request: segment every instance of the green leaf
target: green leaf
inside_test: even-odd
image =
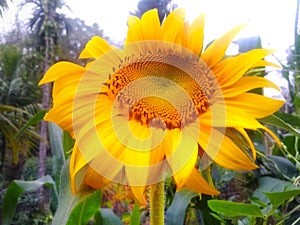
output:
[[[135,204],[131,214],[131,223],[129,224],[134,225],[139,225],[140,223],[140,213],[139,206],[138,202],[135,202]]]
[[[294,156],[296,156],[298,153],[298,149],[300,149],[300,143],[299,138],[292,134],[289,134],[285,136],[282,140],[282,141],[286,147],[288,152]],[[279,149],[278,152],[276,155],[279,155],[281,152]]]
[[[32,192],[37,190],[42,186],[44,185],[50,187],[54,187],[54,190],[56,194],[55,184],[52,178],[48,175],[33,181],[22,181],[18,180],[12,181],[8,187],[4,196],[2,209],[3,215],[3,225],[9,225],[11,224],[13,215],[15,211],[18,199],[21,194],[25,192]]]
[[[65,157],[62,144],[62,129],[55,124],[56,123],[48,122],[48,127],[50,144],[51,148],[52,158],[52,172],[55,180],[58,188],[59,185],[60,177],[61,170],[63,166],[65,161]]]
[[[291,114],[278,111],[279,112],[275,112],[274,115],[278,117],[284,121],[288,124],[294,127],[300,128],[300,118],[297,116]]]
[[[211,216],[218,221],[224,224],[226,224],[226,222],[222,217],[215,213],[210,213]]]
[[[100,211],[102,222],[103,225],[123,225],[123,224],[119,217],[117,217],[117,215],[111,210],[113,209],[107,208],[101,208]]]
[[[41,110],[35,114],[19,131],[16,135],[15,137],[17,138],[24,133],[25,130],[31,126],[36,124],[42,120],[47,112],[47,110]]]
[[[260,209],[257,205],[242,203],[231,202],[223,200],[209,200],[208,202],[208,206],[209,206],[211,210],[227,217],[231,217],[248,216],[263,217],[263,215]]]
[[[264,207],[268,207],[268,205],[264,202],[262,202],[259,198],[255,197],[251,197],[251,202],[254,203],[255,203],[261,207],[266,208]]]
[[[181,190],[183,191],[176,192],[173,200],[170,206],[167,210],[166,215],[166,224],[169,225],[182,225],[184,222],[186,211],[186,209],[192,198],[198,195],[197,193],[192,191],[186,190]]]
[[[86,225],[95,213],[99,210],[101,202],[101,191],[99,190],[92,194],[87,197],[84,201],[82,201],[78,204],[76,206],[72,211],[67,222],[67,225]]]
[[[299,92],[295,95],[293,103],[294,105],[296,114],[300,116],[300,92]],[[298,78],[299,80],[299,77]]]
[[[102,218],[100,212],[100,210],[98,210],[94,215],[94,217],[95,225],[103,225]]]
[[[286,130],[295,135],[300,137],[300,131],[297,129],[293,127],[294,126],[290,124],[285,121],[281,118],[280,118],[274,114],[267,117],[258,120],[261,122],[265,124],[271,125],[274,126],[285,129]]]
[[[279,156],[270,155],[266,157],[270,159],[276,164],[277,167],[280,171],[282,173],[288,177],[290,178],[297,177],[299,174],[299,172],[296,166],[290,161],[287,158]],[[274,172],[276,175],[275,171]]]
[[[208,224],[219,225],[223,223],[219,223],[223,221],[218,219],[215,215],[214,216],[212,211],[208,206],[208,201],[212,199],[213,199],[213,197],[208,195],[201,195],[201,198],[200,196],[192,199],[193,208],[194,208],[195,215],[197,215],[198,220],[204,221],[203,222],[203,224],[210,225]]]
[[[52,225],[66,225],[71,214],[78,204],[82,203],[87,200],[88,197],[94,193],[94,191],[88,190],[83,190],[75,195],[75,194],[72,193],[70,184],[69,165],[69,160],[67,160],[64,165],[62,169],[60,182],[60,186],[59,201],[56,213],[55,214],[52,223]],[[77,173],[78,178],[79,182],[83,180],[85,172],[84,167],[82,170]]]
[[[265,193],[274,192],[282,192],[286,190],[291,190],[295,189],[296,186],[293,185],[289,182],[279,179],[271,177],[266,176],[259,179],[259,184],[258,188],[254,191],[253,196],[254,197],[258,198],[261,201],[268,205],[271,204],[270,200],[265,194]],[[271,209],[271,205],[267,208],[263,209],[263,212],[266,213]]]
[[[258,48],[262,48],[261,37],[259,36],[252,36],[254,37],[241,38],[236,41],[239,47],[239,51],[242,52],[246,52],[250,50]]]
[[[65,156],[66,157],[70,154],[70,150],[73,148],[74,144],[74,140],[69,133],[70,132],[64,131],[63,132],[63,148]]]
[[[280,192],[266,192],[264,193],[269,199],[272,205],[276,208],[281,205],[286,201],[290,199],[299,195],[300,193],[300,188],[298,189],[292,190]]]

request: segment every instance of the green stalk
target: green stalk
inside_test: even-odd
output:
[[[164,183],[163,181],[156,184],[151,185],[150,190],[150,225],[164,225],[164,202],[165,194],[164,187]]]

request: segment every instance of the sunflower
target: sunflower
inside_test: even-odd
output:
[[[146,187],[172,176],[178,190],[185,188],[204,194],[215,195],[219,193],[201,176],[201,171],[212,162],[229,169],[238,170],[249,170],[257,168],[255,164],[256,150],[246,130],[259,130],[267,132],[279,143],[275,135],[257,120],[273,113],[281,107],[284,102],[251,92],[254,88],[279,88],[264,77],[244,76],[248,71],[257,67],[275,65],[263,59],[273,51],[265,49],[255,49],[236,56],[225,56],[225,52],[234,37],[244,26],[239,26],[229,31],[203,50],[205,16],[201,15],[191,23],[185,21],[185,11],[180,8],[170,13],[160,25],[157,9],[147,11],[140,19],[134,16],[129,16],[127,37],[122,48],[113,47],[101,37],[93,37],[87,44],[79,57],[90,61],[84,66],[68,62],[58,62],[49,69],[40,83],[54,82],[53,91],[53,108],[45,115],[45,120],[54,122],[73,136],[75,142],[70,161],[71,186],[74,193],[81,189],[80,183],[99,190],[112,181],[129,185],[133,194],[138,201],[144,202],[144,194]]]

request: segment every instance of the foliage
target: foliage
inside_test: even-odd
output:
[[[4,198],[2,207],[3,215],[3,221],[2,221],[4,225],[8,225],[11,223],[12,217],[15,211],[17,200],[20,194],[24,192],[29,192],[36,191],[40,186],[45,185],[50,187],[54,186],[55,188],[55,184],[54,182],[50,176],[46,176],[34,181],[13,181],[7,188]]]
[[[38,123],[47,111],[40,111],[38,103],[41,96],[41,91],[35,87],[44,70],[45,31],[49,31],[53,35],[54,47],[54,61],[64,60],[76,61],[79,53],[89,38],[94,35],[102,36],[103,32],[98,25],[88,26],[78,18],[72,19],[55,12],[53,20],[49,25],[44,21],[46,12],[44,2],[40,0],[35,1],[27,0],[23,3],[33,3],[37,7],[29,24],[30,30],[24,29],[25,25],[18,21],[14,30],[3,36],[4,41],[0,47],[0,147],[2,155],[2,167],[4,162],[4,155],[9,152],[13,153],[11,162],[6,159],[5,163],[10,165],[17,162],[21,154],[20,166],[17,171],[15,166],[1,174],[1,187],[2,223],[9,224],[11,220],[15,224],[77,224],[147,224],[149,213],[149,207],[140,207],[125,197],[131,197],[126,193],[123,198],[116,196],[117,186],[111,186],[108,190],[96,191],[89,189],[81,189],[77,196],[72,194],[69,185],[68,159],[74,142],[68,133],[63,131],[54,124],[49,124],[48,129],[50,136],[48,142],[52,152],[48,154],[48,176],[38,179],[37,174],[36,146]],[[220,196],[213,197],[204,195],[200,196],[193,192],[185,190],[176,193],[172,179],[166,180],[166,225],[196,224],[201,225],[237,224],[252,225],[298,224],[300,215],[300,156],[299,152],[300,146],[299,136],[300,122],[300,84],[299,80],[300,62],[300,36],[296,22],[295,35],[295,45],[290,47],[287,62],[283,67],[283,76],[288,80],[291,100],[289,110],[278,112],[268,117],[260,119],[262,123],[267,124],[280,138],[282,147],[270,142],[265,134],[257,132],[248,132],[258,150],[257,164],[261,167],[253,172],[239,172],[227,170],[212,164],[212,176],[216,186],[221,192]],[[161,21],[172,9],[170,0],[142,0],[133,14],[140,17],[147,9],[158,8]],[[43,215],[39,210],[38,204],[40,199],[36,191],[39,185],[47,185],[52,189],[51,196],[51,209],[53,214]],[[17,180],[13,181],[4,177],[4,173],[12,173],[13,169],[18,172],[24,170]],[[6,6],[6,1],[0,1],[0,16]],[[259,45],[257,38],[241,41]],[[59,7],[64,6],[62,1],[47,1]],[[249,76],[256,72],[264,76],[264,69],[257,71],[249,71]],[[11,182],[7,188],[6,182]],[[12,217],[14,211],[16,215]]]
[[[25,75],[21,72],[23,68],[19,66],[22,62],[22,57],[21,50],[18,46],[14,45],[0,45],[0,103],[2,104],[18,106],[24,106],[31,103],[34,98],[34,95],[32,91],[35,86],[35,84],[26,79]]]
[[[140,18],[141,18],[142,15],[147,11],[154,8],[158,9],[159,18],[161,22],[162,22],[165,17],[170,13],[170,11],[177,7],[178,6],[174,5],[171,4],[172,0],[142,0],[138,2],[137,9],[134,13],[130,13]]]
[[[2,168],[6,154],[8,148],[13,154],[13,161],[16,165],[18,163],[19,153],[20,151],[24,155],[28,154],[30,150],[36,146],[36,141],[39,140],[39,136],[35,129],[37,127],[29,127],[23,135],[16,137],[15,135],[33,114],[37,111],[39,107],[36,102],[32,101],[36,98],[37,94],[31,90],[36,89],[34,81],[27,78],[23,72],[23,67],[21,67],[23,60],[20,47],[16,45],[0,45],[0,109],[0,135],[2,146],[1,150],[2,154]]]
[[[168,225],[179,224],[183,224],[185,216],[187,206],[188,206],[190,202],[193,197],[197,196],[197,193],[191,191],[183,190],[184,191],[176,192],[176,193],[172,202],[166,213],[166,222]]]
[[[87,26],[84,21],[78,18],[66,18],[66,20],[67,26],[63,29],[60,30],[60,38],[61,44],[60,49],[57,54],[59,56],[63,59],[65,60],[72,61],[78,61],[79,63],[78,57],[79,53],[92,36],[98,36],[102,37],[103,35],[103,30],[101,30],[98,24],[94,24],[91,26]],[[63,34],[67,34],[68,35],[63,35]]]
[[[20,151],[24,154],[28,154],[29,148],[35,146],[36,142],[39,138],[39,136],[33,127],[29,127],[24,134],[16,138],[15,134],[19,132],[22,126],[26,124],[27,120],[32,114],[24,109],[6,105],[0,105],[0,135],[3,148],[2,149],[2,157],[4,157],[6,148],[12,149],[13,157],[13,161],[16,165],[18,162],[19,153]],[[4,158],[1,159],[4,160]]]
[[[49,37],[53,39],[53,45],[57,45],[60,34],[58,28],[63,26],[67,26],[66,21],[64,14],[58,13],[56,10],[63,7],[65,3],[61,0],[47,1],[38,0],[34,1],[29,0],[25,0],[21,5],[22,8],[24,5],[33,4],[33,14],[30,20],[28,25],[30,29],[33,33],[36,47],[45,47]]]
[[[296,197],[300,194],[300,188],[294,185],[293,190],[284,190],[285,187],[290,186],[290,183],[285,183],[280,180],[274,182],[274,178],[266,177],[260,180],[261,186],[257,189],[253,195],[253,204],[245,203],[238,203],[229,201],[219,200],[210,200],[208,203],[209,207],[217,214],[216,217],[220,220],[221,224],[226,222],[224,221],[241,221],[245,224],[266,224],[275,221],[277,225],[281,223],[299,209],[299,207],[293,209],[287,212],[277,210],[280,206],[284,207]],[[271,182],[277,185],[270,185]],[[278,190],[278,187],[283,187]],[[300,215],[299,211],[297,214]],[[278,192],[275,192],[276,189]],[[219,215],[223,217],[217,216]],[[273,192],[266,192],[271,191]]]
[[[5,0],[0,0],[0,17],[2,17],[3,13],[4,10],[8,9],[7,1]]]

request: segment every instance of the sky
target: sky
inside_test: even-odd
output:
[[[247,26],[239,36],[252,36],[259,35],[262,37],[264,46],[279,49],[284,49],[293,43],[294,19],[296,4],[296,0],[173,0],[174,3],[185,8],[188,19],[192,20],[203,11],[206,15],[206,36],[209,41],[218,37],[228,30],[246,22]],[[127,29],[126,25],[129,12],[134,12],[137,6],[138,0],[129,0],[125,1],[119,0],[65,0],[72,10],[70,15],[74,17],[79,17],[86,20],[90,25],[94,22],[99,23],[100,27],[104,29],[104,34],[115,40],[122,40],[125,38]]]
[[[186,9],[187,18],[191,20],[201,13],[206,13],[206,37],[208,41],[218,37],[235,26],[246,23],[246,27],[239,35],[242,37],[260,35],[262,39],[264,47],[271,47],[282,51],[293,44],[294,18],[296,5],[296,0],[173,0],[173,3],[178,4]],[[116,41],[121,41],[126,37],[127,23],[127,18],[130,12],[134,12],[137,6],[138,0],[64,0],[71,10],[64,8],[63,12],[69,16],[74,18],[76,17],[85,20],[88,25],[95,23],[99,24],[100,28],[104,30],[104,35]],[[8,0],[10,10],[4,13],[3,17],[0,21],[0,32],[5,32],[15,23],[16,11],[20,20],[26,20],[30,14],[30,9],[24,8],[17,10],[17,6],[22,0],[13,0],[13,4]]]

